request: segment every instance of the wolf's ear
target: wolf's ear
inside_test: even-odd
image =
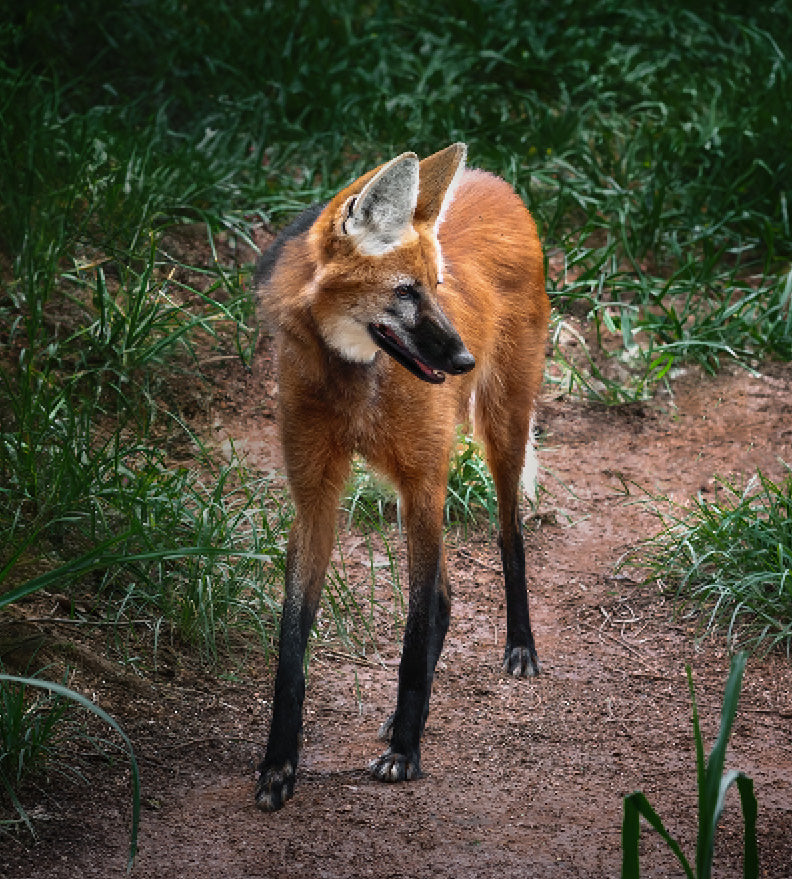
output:
[[[386,163],[366,184],[360,193],[348,202],[345,209],[348,213],[343,222],[344,231],[355,239],[358,249],[368,255],[380,255],[388,252],[398,245],[411,225],[418,195],[419,167],[417,156],[411,152],[406,152]]]
[[[419,190],[415,216],[415,222],[436,223],[443,213],[445,207],[452,197],[455,184],[464,169],[467,150],[465,143],[456,143],[422,160],[419,164]]]

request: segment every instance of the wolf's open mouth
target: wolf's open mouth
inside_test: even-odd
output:
[[[431,367],[406,348],[395,332],[388,327],[381,324],[369,324],[369,331],[373,339],[382,349],[419,378],[430,383],[438,384],[445,381],[445,373]]]

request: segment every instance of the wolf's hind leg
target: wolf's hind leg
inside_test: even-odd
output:
[[[497,490],[500,531],[499,538],[505,587],[507,622],[506,641],[502,667],[504,672],[518,677],[537,675],[540,669],[530,622],[523,538],[519,507],[521,477],[526,464],[525,451],[530,438],[529,431],[533,400],[530,394],[531,382],[527,379],[521,387],[489,387],[477,396],[477,420],[481,427],[485,443],[487,459]]]

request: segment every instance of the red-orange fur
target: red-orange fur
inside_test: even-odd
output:
[[[327,311],[344,309],[349,301],[377,293],[383,278],[408,269],[425,276],[431,229],[419,224],[417,245],[380,257],[360,258],[348,240],[333,238],[334,212],[373,175],[373,171],[336,196],[311,231],[308,242],[294,241],[288,245],[264,305],[279,330],[280,405],[289,480],[296,507],[335,506],[346,479],[350,453],[357,451],[398,485],[407,511],[417,505],[441,509],[445,494],[446,467],[457,424],[465,418],[471,391],[476,388],[476,427],[486,442],[490,467],[497,475],[503,455],[510,459],[509,467],[522,467],[528,425],[541,381],[550,304],[545,290],[542,251],[533,220],[514,191],[503,180],[483,171],[465,170],[438,233],[446,268],[444,282],[437,289],[438,300],[476,360],[476,369],[464,377],[450,377],[441,385],[424,384],[383,353],[377,354],[372,381],[339,383],[316,325]],[[327,275],[322,290],[309,289],[320,265]],[[430,482],[433,498],[412,498]],[[336,518],[327,516],[322,527],[332,530]],[[425,473],[426,462],[434,461],[437,473]],[[359,367],[349,364],[343,368],[357,374]],[[331,536],[323,535],[322,545],[331,543]]]

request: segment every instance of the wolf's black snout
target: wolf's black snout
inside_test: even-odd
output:
[[[451,322],[436,303],[433,308],[423,315],[416,325],[413,337],[416,346],[422,358],[433,368],[452,375],[459,375],[470,371],[475,365],[475,360]]]
[[[463,344],[461,349],[453,354],[450,360],[453,374],[461,374],[466,373],[473,369],[475,365],[475,358]]]

